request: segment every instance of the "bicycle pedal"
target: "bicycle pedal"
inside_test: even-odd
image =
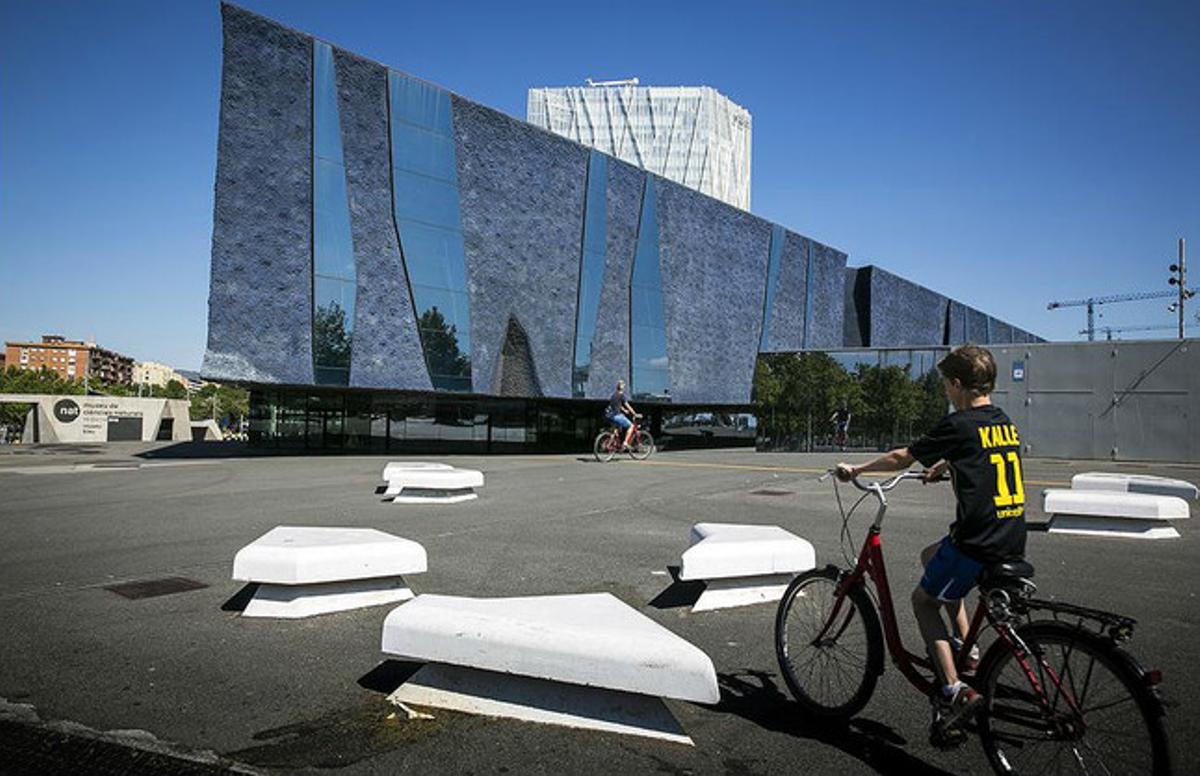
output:
[[[930,745],[937,749],[944,751],[955,749],[965,743],[967,739],[967,735],[965,731],[959,728],[951,728],[946,730],[934,729],[930,731],[929,741]]]

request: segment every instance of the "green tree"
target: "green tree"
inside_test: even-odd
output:
[[[249,392],[236,386],[210,383],[204,386],[192,396],[189,413],[192,420],[214,419],[223,427],[235,426],[249,414]]]
[[[316,366],[343,369],[349,369],[352,341],[352,336],[347,324],[345,311],[338,302],[334,301],[326,305],[318,306],[313,319],[313,339],[314,359]]]
[[[470,371],[470,363],[469,356],[463,354],[459,348],[456,325],[448,324],[443,313],[435,305],[421,314],[418,324],[429,370],[431,375],[460,376],[466,377]]]
[[[163,398],[172,399],[185,399],[188,397],[186,388],[182,383],[177,380],[172,379],[166,384],[165,388],[160,389],[159,393]]]

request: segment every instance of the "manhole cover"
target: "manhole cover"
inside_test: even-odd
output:
[[[771,496],[775,497],[792,495],[791,491],[772,489],[760,489],[751,491],[751,495]]]
[[[209,586],[198,581],[180,577],[169,577],[160,579],[131,582],[118,584],[104,587],[106,589],[129,599],[139,599],[166,595],[200,589]]]

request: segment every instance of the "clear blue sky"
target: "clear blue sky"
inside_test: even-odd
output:
[[[314,0],[244,0],[250,9],[523,119],[527,87],[636,76],[645,84],[711,84],[753,114],[753,212],[849,252],[852,264],[874,263],[1052,339],[1076,339],[1083,310],[1045,311],[1048,300],[1164,287],[1179,236],[1189,237],[1193,284],[1200,284],[1200,2],[1001,1],[588,3],[318,2]],[[191,369],[200,365],[205,339],[221,48],[218,2],[0,0],[0,268],[0,339],[21,339],[51,332],[94,339],[133,356]],[[1174,323],[1163,302],[1109,306],[1099,323]]]

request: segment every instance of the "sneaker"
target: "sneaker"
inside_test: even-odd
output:
[[[944,692],[938,692],[933,702],[933,721],[931,725],[931,741],[941,738],[954,738],[956,733],[961,734],[963,724],[971,719],[978,711],[984,698],[972,688],[959,681],[955,687],[953,695],[947,697]]]

